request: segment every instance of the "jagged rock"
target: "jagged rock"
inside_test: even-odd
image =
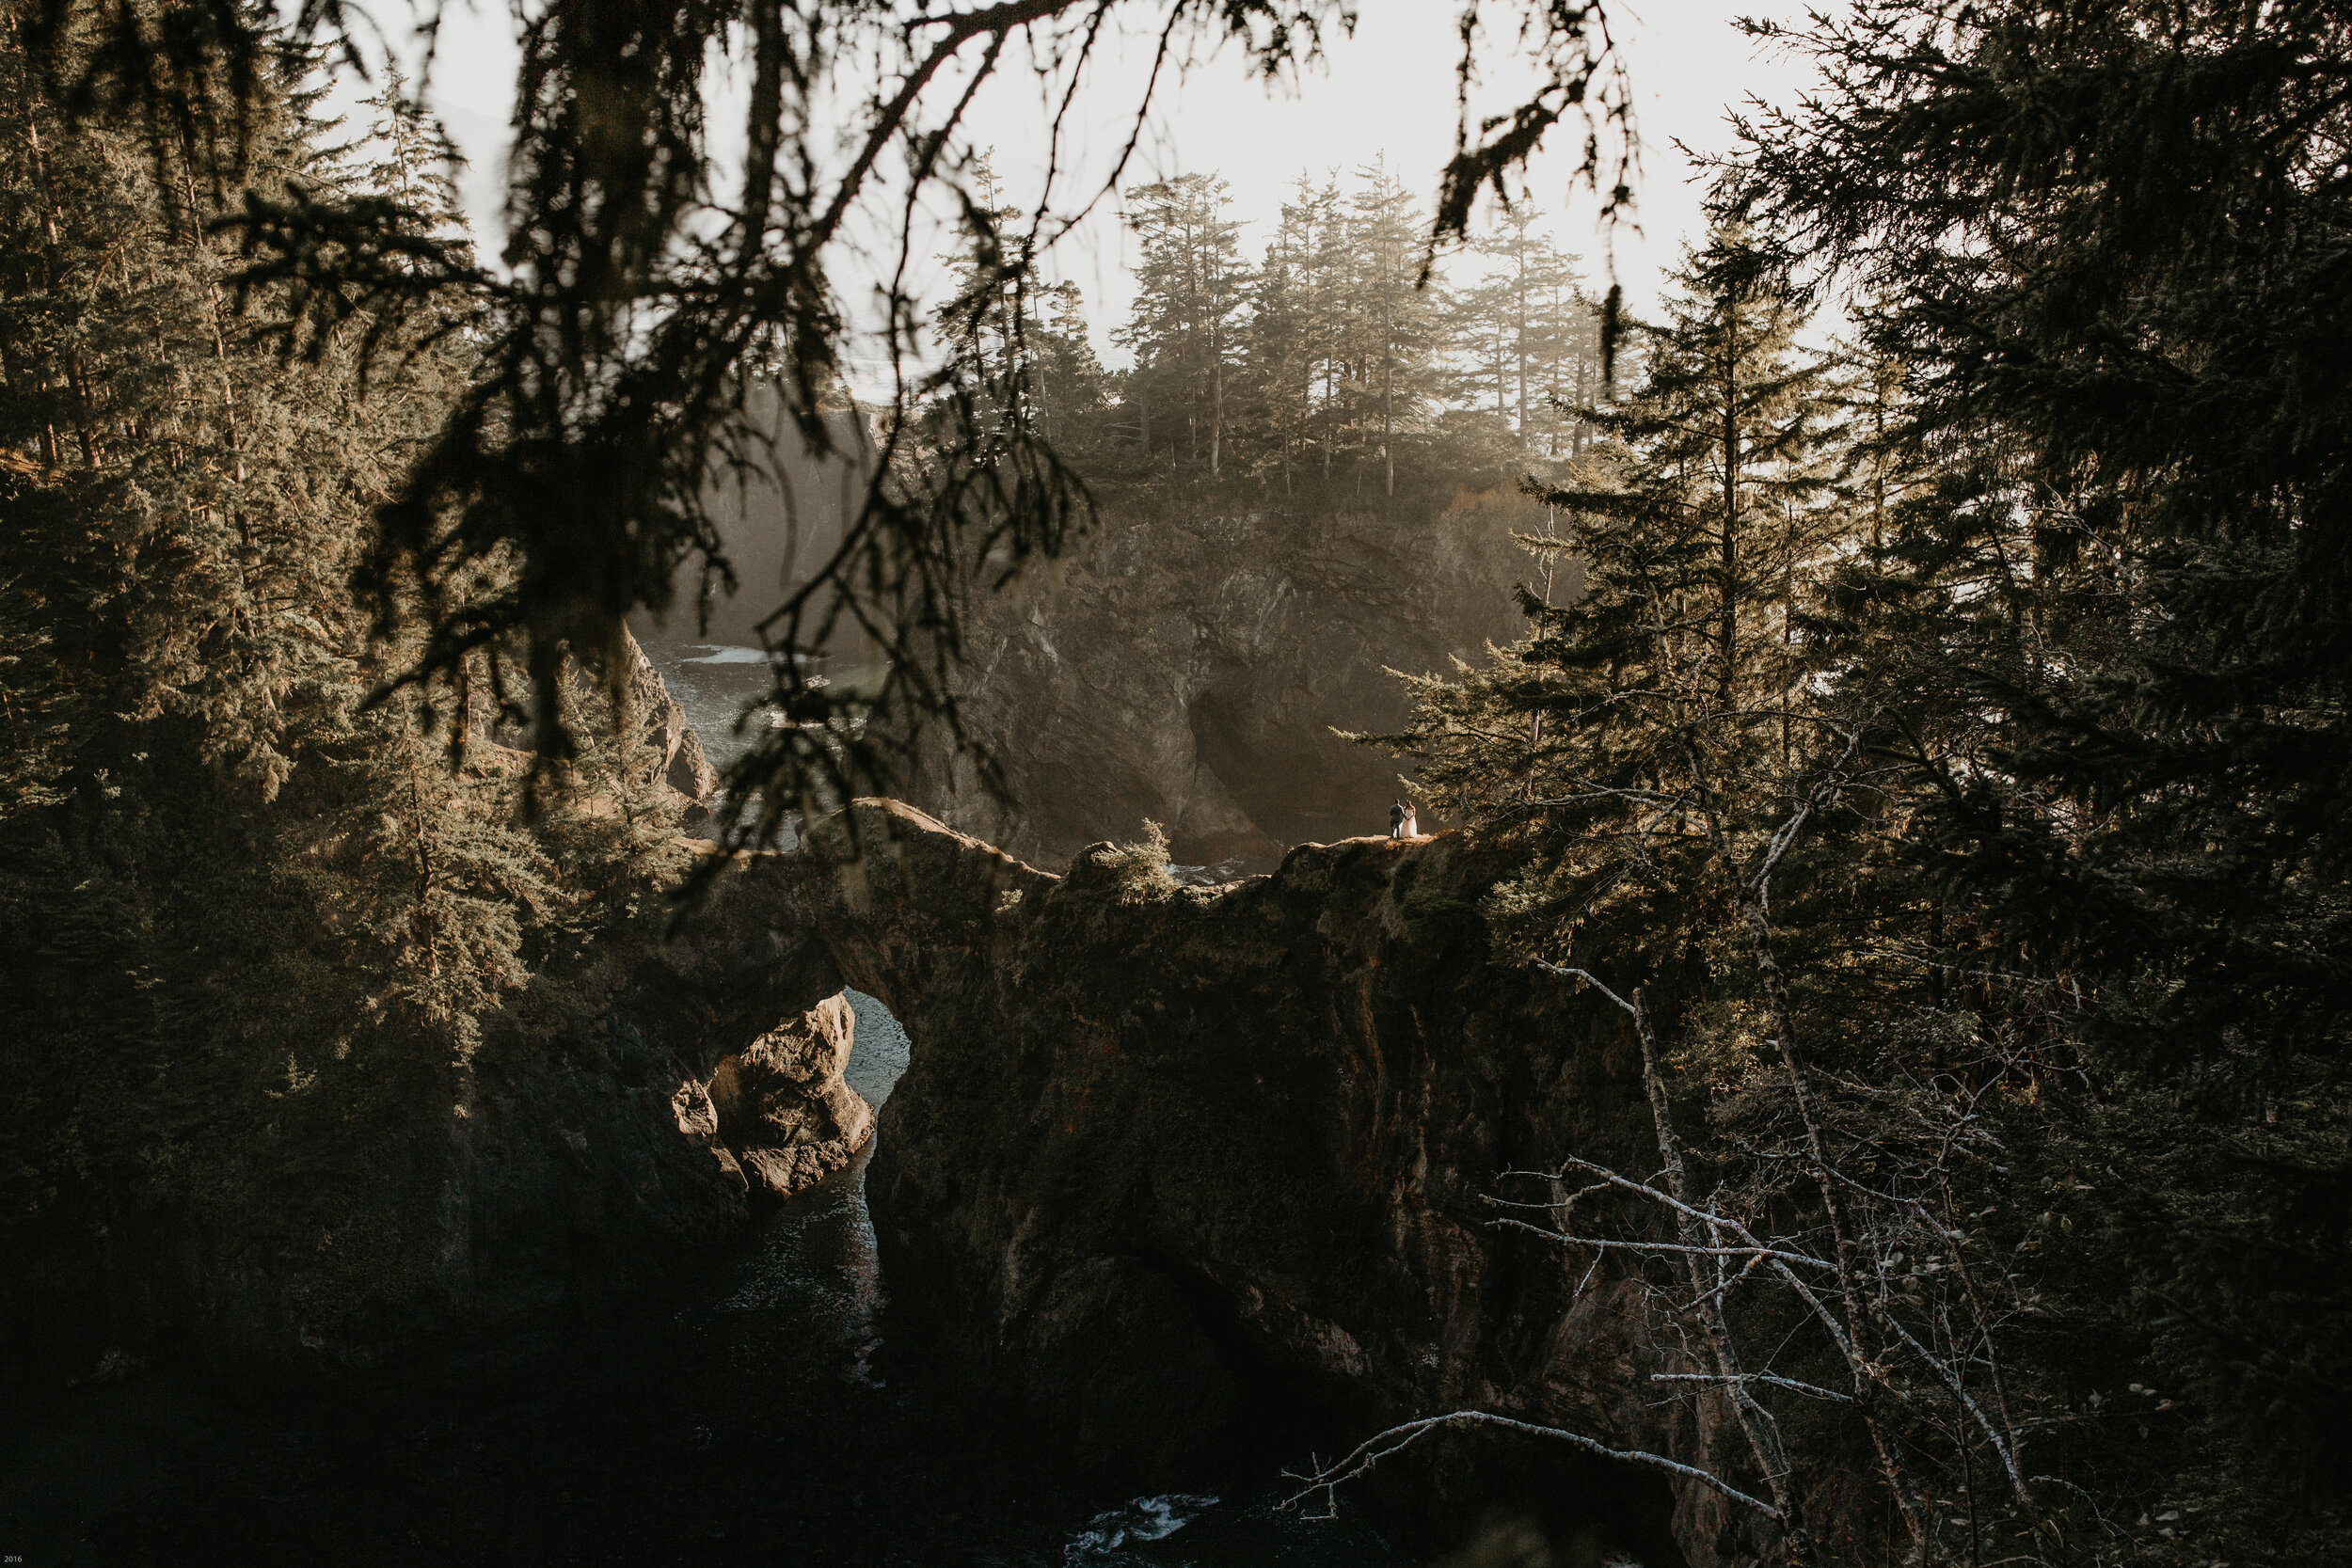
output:
[[[959,691],[964,722],[1002,767],[1017,809],[985,798],[934,749],[908,797],[952,824],[1041,863],[1060,863],[1091,841],[1134,838],[1143,817],[1165,824],[1179,861],[1272,866],[1284,844],[1382,831],[1401,765],[1330,732],[1394,730],[1407,716],[1406,695],[1389,671],[1442,672],[1524,630],[1511,590],[1538,570],[1512,535],[1543,532],[1544,508],[1509,487],[1461,492],[1434,515],[1403,511],[1310,515],[1189,515],[1168,508],[1136,516],[1108,507],[1097,531],[1053,569],[977,605]],[[1566,566],[1554,592],[1572,593],[1574,566]]]
[[[660,672],[639,643],[632,630],[623,627],[620,656],[628,663],[627,689],[630,705],[641,717],[644,739],[659,754],[651,763],[651,775],[675,796],[686,830],[694,832],[708,822],[710,802],[717,790],[718,778],[682,704],[671,695]],[[469,749],[469,765],[479,770],[514,774],[528,770],[533,758],[533,739],[529,727],[482,713],[474,720],[476,744]],[[583,696],[603,689],[601,677],[578,662],[566,666],[575,692]]]
[[[755,1191],[773,1199],[790,1196],[846,1164],[870,1135],[875,1121],[872,1107],[842,1079],[853,1043],[854,1015],[843,997],[835,995],[777,1026],[718,1063],[707,1084],[718,1136],[741,1165]]]
[[[706,805],[717,788],[717,779],[698,735],[690,722],[683,705],[671,695],[660,673],[632,633],[623,631],[631,666],[629,679],[634,705],[644,718],[647,741],[660,751],[660,778],[691,805]]]

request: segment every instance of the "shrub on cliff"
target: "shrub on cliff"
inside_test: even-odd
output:
[[[1095,856],[1108,874],[1120,904],[1140,904],[1159,901],[1174,895],[1180,886],[1169,872],[1169,846],[1161,824],[1146,818],[1140,839],[1110,847]]]

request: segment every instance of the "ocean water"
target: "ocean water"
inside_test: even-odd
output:
[[[713,766],[722,771],[758,741],[761,730],[781,721],[762,702],[773,686],[768,654],[760,648],[677,640],[656,631],[640,638],[642,646],[694,727]],[[853,691],[870,689],[879,683],[883,668],[821,659],[813,662],[830,685]]]
[[[679,702],[697,733],[711,763],[722,771],[757,740],[759,730],[773,721],[771,714],[754,705],[773,688],[766,654],[762,649],[676,641],[652,633],[640,641],[673,697]]]
[[[1249,863],[1244,859],[1236,857],[1207,865],[1191,865],[1169,863],[1165,868],[1171,879],[1181,885],[1199,887],[1218,887],[1233,881],[1248,874]]]
[[[1122,1507],[1097,1514],[1064,1547],[1064,1568],[1086,1568],[1135,1560],[1135,1551],[1171,1536],[1206,1510],[1216,1507],[1221,1499],[1214,1496],[1174,1493],[1136,1497]]]

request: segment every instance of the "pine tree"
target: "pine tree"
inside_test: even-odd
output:
[[[1573,262],[1534,229],[1541,214],[1523,204],[1500,214],[1498,228],[1474,245],[1477,251],[1499,264],[1493,278],[1502,291],[1515,426],[1523,443],[1532,444],[1536,424],[1547,411],[1547,397],[1560,391],[1558,367],[1571,356],[1578,341],[1577,321],[1558,309],[1563,299],[1575,299]]]
[[[1793,350],[1799,309],[1737,234],[1720,234],[1677,273],[1665,324],[1643,330],[1646,380],[1595,420],[1613,443],[1604,467],[1543,498],[1574,520],[1573,539],[1530,543],[1549,553],[1573,547],[1584,562],[1582,595],[1556,606],[1523,593],[1532,640],[1484,670],[1412,684],[1421,700],[1409,747],[1424,759],[1422,776],[1440,809],[1478,817],[1580,800],[1590,790],[1635,791],[1639,781],[1704,772],[1725,801],[1752,792],[1756,804],[1726,815],[1760,819],[1777,810],[1791,786],[1778,714],[1807,673],[1792,641],[1797,591],[1834,549],[1847,524],[1815,452],[1835,432],[1824,366]]]
[[[378,91],[359,102],[370,117],[365,159],[353,169],[352,185],[388,202],[408,217],[415,231],[457,243],[452,257],[464,263],[472,258],[457,180],[464,159],[421,101],[408,96],[408,80],[396,60],[386,63]]]
[[[427,1031],[447,1040],[461,1061],[479,1044],[481,1018],[529,976],[525,939],[531,927],[559,919],[567,901],[554,863],[534,833],[516,825],[520,781],[503,772],[452,768],[449,745],[430,733],[422,703],[405,690],[363,716],[348,742],[326,751],[326,758],[346,775],[342,813],[326,821],[342,828],[337,903],[349,911],[344,926],[366,970],[384,976],[373,1000],[375,1020],[395,1029]],[[631,801],[625,774],[601,812],[616,816]],[[608,831],[597,842],[616,842]]]
[[[1740,230],[1724,230],[1684,265],[1662,325],[1642,328],[1644,380],[1595,420],[1608,438],[1576,482],[1546,495],[1574,518],[1584,592],[1558,606],[1523,592],[1530,638],[1451,680],[1411,679],[1417,709],[1406,732],[1378,739],[1420,760],[1422,788],[1518,863],[1484,910],[1508,952],[1600,994],[1633,1022],[1664,1175],[1611,1171],[1559,1150],[1560,1169],[1656,1200],[1659,1227],[1617,1243],[1675,1280],[1672,1317],[1696,1383],[1716,1385],[1775,1522],[1767,1560],[1806,1560],[1854,1465],[1872,1468],[1912,1552],[1950,1551],[1950,1499],[1965,1499],[1969,1551],[2047,1549],[2052,1495],[2037,1490],[2021,1458],[2058,1395],[2045,1383],[2001,1383],[2014,1294],[2007,1246],[1920,1217],[1922,1200],[1999,1204],[2007,1185],[1991,1130],[1967,1160],[1952,1152],[1989,1088],[2042,1064],[2031,1016],[2051,995],[1989,975],[1982,994],[1962,1002],[1918,957],[1933,886],[1898,849],[1908,814],[1886,800],[1874,751],[1905,732],[1854,674],[1823,580],[1857,551],[1870,520],[1848,485],[1854,436],[1830,366],[1793,347],[1802,318],[1790,288]],[[1819,1272],[1802,1286],[1740,1285],[1741,1248],[1766,1228]],[[1789,1374],[1843,1401],[1845,1432],[1803,1420],[1768,1385]],[[1924,1246],[1972,1283],[1964,1293],[1888,1285]],[[1931,1413],[1947,1402],[1977,1414],[1950,1421]]]
[[[0,928],[16,961],[0,974],[0,998],[24,1026],[0,1037],[0,1170],[9,1224],[36,1223],[56,1204],[166,1180],[175,1200],[236,1194],[261,1144],[246,1122],[279,1096],[364,1096],[368,1072],[444,1071],[527,977],[669,875],[667,816],[645,810],[635,733],[593,736],[548,819],[520,821],[517,756],[488,744],[498,640],[476,648],[457,682],[398,683],[420,645],[386,637],[354,582],[387,501],[469,384],[472,309],[439,291],[397,321],[353,309],[311,315],[273,261],[241,255],[233,225],[306,200],[372,203],[416,229],[454,221],[409,117],[353,148],[335,148],[312,87],[276,74],[253,103],[242,166],[205,165],[236,138],[199,122],[158,161],[135,122],[62,115],[24,58],[15,11],[0,21],[0,129],[11,151],[0,164],[0,501],[9,521],[0,549]],[[513,577],[484,564],[451,610],[512,591]],[[150,1167],[146,1148],[184,1148],[202,1169]]]
[[[1513,377],[1517,357],[1515,351],[1516,301],[1509,278],[1490,275],[1454,292],[1448,300],[1448,334],[1453,354],[1461,370],[1448,389],[1455,401],[1474,408],[1490,402],[1493,418],[1511,427]]]
[[[1376,410],[1378,451],[1385,495],[1395,495],[1395,450],[1402,428],[1418,422],[1424,361],[1435,346],[1437,335],[1427,294],[1417,287],[1423,231],[1408,190],[1378,162],[1358,170],[1359,184],[1350,203],[1350,239],[1358,256],[1354,357],[1365,402]]]
[[[1318,190],[1311,190],[1303,174],[1296,206],[1301,225],[1299,254],[1307,280],[1302,291],[1307,333],[1312,427],[1320,447],[1320,475],[1327,482],[1332,476],[1335,451],[1346,436],[1351,416],[1346,389],[1351,374],[1348,348],[1348,325],[1356,300],[1352,286],[1354,258],[1341,189],[1334,175]]]
[[[665,777],[667,758],[660,718],[646,710],[649,700],[660,695],[651,664],[630,638],[615,668],[601,670],[577,663],[566,688],[565,726],[580,739],[576,753],[555,768],[551,800],[535,833],[560,879],[562,897],[539,894],[534,901],[554,911],[570,929],[589,927],[615,909],[634,913],[641,898],[675,880],[680,866],[678,837],[681,800]]]
[[[22,514],[0,574],[22,595],[9,623],[43,651],[16,664],[8,707],[33,731],[9,748],[20,799],[38,801],[129,765],[133,730],[165,720],[186,725],[184,745],[270,796],[286,783],[300,736],[346,705],[353,612],[346,588],[367,504],[388,491],[404,459],[396,417],[389,433],[356,421],[349,363],[285,366],[277,356],[267,297],[242,298],[193,144],[155,166],[128,136],[88,124],[72,130],[37,89],[11,33],[2,69],[17,83],[4,215],[17,269],[5,282],[8,424],[0,438],[21,455]],[[250,186],[266,192],[338,179],[303,120],[298,93],[280,83],[250,151]],[[398,402],[396,385],[373,411]]]
[[[1841,577],[1836,621],[1853,684],[1901,715],[1904,739],[1887,749],[1915,821],[1913,850],[1947,894],[1936,961],[2038,974],[2081,1000],[2060,1043],[2083,1053],[2090,1096],[2064,1105],[2037,1179],[2074,1206],[2079,1240],[2054,1247],[2076,1314],[2053,1365],[2079,1386],[2163,1388],[2166,1420],[2117,1422],[2108,1481],[2135,1499],[2194,1499],[2162,1549],[2217,1560],[2307,1560],[2341,1546],[2352,1292],[2340,1188],[2352,1161],[2340,1085],[2352,1045],[2352,930],[2342,892],[2347,843],[2336,800],[2352,756],[2344,688],[2346,408],[2331,378],[2352,329],[2337,270],[2351,215],[2335,132],[2352,45],[2334,8],[1992,4],[1958,14],[1886,0],[1788,38],[1823,68],[1824,87],[1799,111],[1756,121],[1731,196],[1807,252],[1836,256],[1875,299],[1867,346],[1903,373],[1907,461],[1930,476],[1888,513],[1879,549]],[[2154,1551],[2154,1525],[2126,1532]]]
[[[1507,426],[1520,453],[1552,459],[1580,457],[1595,434],[1578,413],[1598,399],[1601,388],[1597,312],[1580,286],[1574,258],[1561,252],[1538,227],[1542,214],[1523,203],[1502,214],[1495,229],[1473,239],[1470,249],[1490,263],[1481,277],[1445,296],[1452,378],[1444,385],[1447,397],[1473,408],[1485,404]]]
[[[1130,321],[1113,338],[1137,356],[1128,383],[1129,401],[1137,404],[1146,451],[1155,450],[1147,430],[1155,405],[1164,411],[1163,443],[1174,450],[1173,420],[1183,420],[1184,461],[1204,466],[1211,480],[1221,476],[1227,431],[1227,401],[1242,343],[1237,319],[1245,305],[1248,276],[1239,253],[1239,226],[1227,215],[1226,185],[1212,176],[1194,174],[1150,185],[1132,194],[1127,221],[1142,246],[1136,269],[1137,296]]]
[[[1324,326],[1317,311],[1313,196],[1302,177],[1298,200],[1284,204],[1278,227],[1255,273],[1244,334],[1245,366],[1241,384],[1248,412],[1266,451],[1261,462],[1279,473],[1283,497],[1293,495],[1295,467],[1310,443],[1317,401],[1317,350]]]
[[[1041,284],[1031,273],[1022,211],[1001,204],[999,184],[985,157],[974,165],[975,198],[964,213],[964,244],[946,260],[952,278],[947,299],[933,311],[933,323],[950,358],[929,424],[934,441],[982,429],[994,432],[992,441],[974,454],[985,462],[1040,437],[1065,458],[1099,458],[1108,400],[1106,378],[1087,337],[1081,293],[1073,283]]]

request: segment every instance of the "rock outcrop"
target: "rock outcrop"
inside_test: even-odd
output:
[[[660,673],[630,629],[623,628],[620,657],[627,661],[626,685],[628,702],[639,716],[644,742],[655,754],[648,764],[652,780],[671,794],[686,831],[695,832],[707,823],[719,779],[683,705],[673,696]],[[482,743],[469,748],[469,765],[479,771],[515,776],[527,772],[533,764],[532,738],[528,726],[482,717],[472,734]],[[576,694],[602,693],[602,679],[575,662],[568,669]]]
[[[1152,857],[1095,845],[1056,878],[894,802],[866,801],[813,829],[802,851],[732,859],[681,937],[638,926],[585,969],[529,987],[465,1062],[421,1054],[288,1083],[245,1128],[234,1191],[158,1180],[90,1200],[0,1279],[0,1318],[19,1373],[127,1366],[172,1340],[273,1386],[479,1386],[607,1343],[681,1264],[736,1234],[755,1197],[789,1190],[845,1162],[874,1120],[839,1077],[850,1042],[845,984],[882,998],[907,1028],[913,1058],[885,1109],[867,1189],[892,1299],[978,1383],[1001,1391],[1105,1473],[1183,1477],[1278,1401],[1321,1412],[1357,1437],[1398,1418],[1475,1406],[1708,1464],[1724,1434],[1645,1380],[1665,1362],[1637,1283],[1603,1269],[1582,1283],[1541,1240],[1489,1226],[1502,1175],[1573,1151],[1638,1168],[1648,1148],[1634,1050],[1617,1025],[1557,984],[1496,960],[1478,904],[1500,872],[1457,836],[1298,846],[1272,875],[1211,889],[1176,886]],[[1712,1493],[1541,1446],[1438,1438],[1418,1450],[1420,1483],[1458,1503],[1549,1497],[1658,1564],[1744,1561],[1737,1528]]]
[[[1330,732],[1393,730],[1407,715],[1406,694],[1388,671],[1441,672],[1522,632],[1512,587],[1538,570],[1512,535],[1543,532],[1545,509],[1508,488],[1461,492],[1435,514],[1184,515],[1166,509],[1138,516],[1107,507],[1099,531],[1051,571],[977,605],[961,693],[965,723],[1000,763],[1020,809],[1009,813],[973,790],[936,754],[907,793],[944,820],[1038,863],[1060,864],[1089,842],[1134,837],[1143,817],[1164,823],[1180,861],[1270,868],[1285,844],[1380,831],[1397,786],[1397,763]]]
[[[998,764],[1015,808],[989,797],[930,735],[921,744],[902,793],[940,819],[1040,863],[1060,864],[1089,842],[1133,836],[1145,817],[1163,823],[1184,862],[1270,869],[1287,844],[1379,831],[1397,786],[1397,762],[1331,732],[1393,730],[1407,715],[1407,696],[1390,672],[1439,673],[1524,631],[1512,591],[1542,571],[1513,536],[1546,531],[1546,510],[1491,473],[1472,487],[1424,480],[1427,500],[1358,500],[1342,509],[1214,511],[1153,491],[1107,495],[1095,529],[1060,560],[967,604],[966,663],[955,676],[964,726]],[[769,386],[753,382],[743,410],[746,462],[715,473],[705,499],[739,589],[702,603],[699,567],[680,570],[668,614],[638,622],[644,635],[757,645],[763,620],[837,550],[862,505],[874,451],[861,417],[846,409],[829,416],[830,454],[814,456]],[[846,617],[822,650],[839,675],[878,660],[881,650]],[[1577,567],[1565,562],[1551,591],[1573,593]]]
[[[630,661],[629,683],[632,704],[643,718],[647,743],[660,751],[660,779],[682,799],[691,816],[698,807],[707,818],[708,803],[717,787],[717,776],[707,758],[699,736],[690,722],[683,705],[669,692],[660,673],[632,633],[625,632],[626,653]]]
[[[818,455],[785,409],[772,383],[755,377],[746,385],[732,460],[714,464],[702,499],[738,587],[735,593],[715,593],[706,606],[699,560],[682,563],[672,584],[672,604],[664,615],[642,615],[639,630],[660,630],[670,638],[755,647],[762,644],[764,622],[787,596],[807,583],[838,550],[864,506],[877,454],[865,413],[846,406],[823,416],[831,451]],[[877,647],[853,620],[847,618],[829,634],[821,651],[834,659],[855,665],[876,657]]]
[[[864,802],[811,835],[816,856],[839,855],[853,832],[863,856],[830,891],[781,858],[844,980],[889,1004],[914,1041],[912,1063],[885,1108],[867,1189],[894,1302],[927,1323],[976,1378],[1005,1392],[1109,1472],[1177,1475],[1229,1437],[1232,1418],[1279,1386],[1364,1436],[1392,1418],[1472,1407],[1567,1426],[1605,1441],[1706,1462],[1721,1436],[1645,1380],[1663,1362],[1635,1283],[1602,1269],[1584,1286],[1543,1241],[1489,1226],[1505,1171],[1542,1167],[1566,1150],[1643,1169],[1653,1156],[1632,1042],[1565,987],[1496,960],[1477,903],[1498,874],[1458,837],[1298,846],[1273,875],[1210,890],[1174,886],[1140,857],[1098,845],[1053,878],[893,802]],[[1604,1515],[1647,1562],[1741,1560],[1714,1494],[1524,1443],[1475,1445],[1433,1441],[1431,1483],[1467,1499],[1519,1471],[1527,1489]]]
[[[706,1079],[688,1078],[674,1095],[681,1132],[715,1138],[740,1167],[753,1194],[763,1198],[786,1198],[847,1164],[872,1132],[875,1112],[842,1077],[852,1048],[855,1017],[844,997],[835,994],[769,1030],[738,1051],[719,1056]]]

